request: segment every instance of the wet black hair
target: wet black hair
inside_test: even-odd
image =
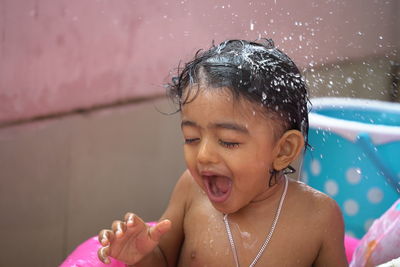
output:
[[[167,92],[170,98],[178,104],[178,111],[195,97],[190,97],[186,90],[192,90],[195,85],[204,85],[208,88],[228,88],[232,93],[234,97],[241,97],[264,108],[265,114],[271,114],[280,121],[284,131],[294,129],[302,132],[307,148],[308,144],[308,96],[305,81],[295,63],[285,54],[275,47],[272,39],[260,39],[260,42],[252,42],[244,40],[227,40],[216,46],[214,45],[207,51],[199,50],[191,61],[185,64],[183,68],[178,67],[178,73],[167,86]]]

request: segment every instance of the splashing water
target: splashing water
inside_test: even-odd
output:
[[[254,24],[251,20],[250,22],[250,30],[253,31],[254,29]]]
[[[262,92],[262,101],[265,102],[267,98],[267,96],[265,92]],[[253,113],[254,115],[254,112]]]

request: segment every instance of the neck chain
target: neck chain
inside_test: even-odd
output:
[[[285,177],[285,187],[280,199],[279,205],[276,212],[270,231],[256,256],[252,262],[249,266],[250,267],[254,267],[262,255],[270,240],[274,231],[279,218],[283,203],[285,199],[287,191],[288,184],[288,180],[286,176]],[[223,218],[225,224],[228,237],[231,248],[234,258],[236,266],[236,267],[240,267],[237,253],[234,241],[229,224],[228,218],[228,214],[225,214]]]

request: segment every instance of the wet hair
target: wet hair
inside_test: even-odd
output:
[[[172,78],[172,82],[167,85],[167,92],[170,98],[178,104],[178,111],[187,103],[193,100],[197,94],[201,84],[208,88],[228,88],[235,98],[242,98],[262,107],[265,114],[279,122],[284,131],[294,129],[302,132],[307,147],[308,145],[308,97],[305,82],[298,68],[288,56],[274,46],[273,40],[267,39],[261,39],[262,42],[251,42],[243,40],[227,40],[216,46],[214,45],[207,51],[199,50],[191,61],[185,64],[183,68],[178,67],[178,75]],[[195,90],[197,84],[197,91],[192,94],[186,90]]]

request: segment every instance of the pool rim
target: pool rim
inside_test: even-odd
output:
[[[312,104],[309,115],[309,128],[312,129],[329,131],[337,134],[355,143],[360,133],[367,133],[371,138],[374,144],[377,145],[393,142],[400,141],[400,126],[392,126],[380,124],[373,124],[336,118],[315,113],[317,111],[327,107],[350,108],[355,108],[361,110],[372,110],[393,112],[400,112],[400,103],[396,103],[377,100],[343,97],[321,97],[317,98],[311,98],[310,100]]]

